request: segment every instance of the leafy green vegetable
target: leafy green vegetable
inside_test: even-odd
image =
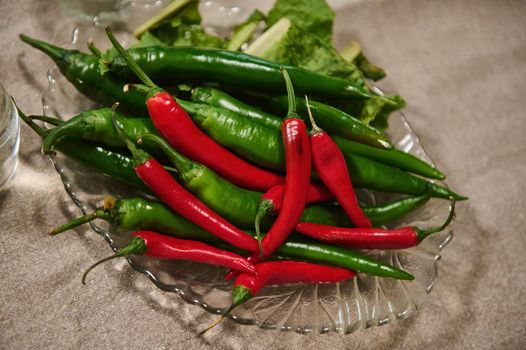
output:
[[[307,32],[320,38],[322,41],[330,43],[332,39],[332,27],[335,14],[331,7],[323,0],[277,0],[267,17],[267,25],[272,26],[282,18],[288,18],[293,24],[301,26]]]
[[[359,118],[363,123],[372,125],[380,129],[385,129],[388,125],[387,120],[390,113],[405,107],[406,103],[404,99],[398,95],[390,95],[380,96],[376,95],[366,100],[357,100],[350,101],[344,106],[338,106],[343,110],[348,113]]]
[[[157,46],[161,46],[166,45],[154,35],[151,32],[147,31],[142,34],[140,39],[138,43],[131,45],[131,47],[138,47]]]
[[[375,81],[379,80],[385,77],[386,75],[385,71],[380,67],[370,62],[363,52],[358,42],[352,41],[339,53],[346,61],[354,63],[357,67],[361,70],[365,77],[369,78]]]
[[[397,95],[393,95],[391,96],[384,96],[384,98],[390,100],[391,103],[386,103],[383,107],[376,115],[374,119],[370,124],[375,127],[379,129],[384,130],[388,128],[388,118],[391,112],[402,109],[406,106],[406,102],[401,96]]]
[[[361,51],[360,54],[356,57],[354,61],[352,61],[363,73],[366,77],[376,81],[380,80],[386,76],[384,69],[370,62],[368,58]]]
[[[293,65],[314,71],[319,73],[351,80],[364,86],[365,82],[363,76],[356,66],[344,60],[330,43],[321,39],[295,24],[282,19],[269,29],[253,43],[245,52],[270,60],[285,64]]]
[[[150,30],[152,34],[167,45],[182,46],[186,45],[219,48],[223,48],[225,44],[223,40],[211,34],[207,33],[201,24],[201,17],[198,8],[199,1],[192,0],[185,6],[176,11],[169,16]]]
[[[257,29],[260,23],[265,19],[265,15],[260,11],[256,9],[252,13],[247,20],[235,27],[227,46],[226,45],[226,49],[230,50],[235,51],[239,50],[243,45],[251,40],[253,35]]]

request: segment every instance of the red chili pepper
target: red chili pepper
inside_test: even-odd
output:
[[[369,219],[364,213],[360,207],[355,193],[352,184],[344,157],[340,149],[327,133],[317,126],[311,112],[307,97],[305,96],[306,100],[307,110],[312,124],[311,137],[310,137],[313,166],[323,182],[336,198],[356,226],[370,228],[372,225]]]
[[[134,166],[134,170],[141,180],[165,203],[173,210],[182,216],[206,230],[212,234],[241,249],[253,252],[257,252],[259,248],[258,241],[236,227],[209,208],[197,198],[178,183],[164,168],[161,164],[144,151],[138,148],[129,140],[124,135],[114,117],[115,128],[118,132],[125,142],[132,155]]]
[[[232,304],[220,318],[204,330],[199,333],[200,336],[215,326],[220,322],[235,308],[253,297],[266,285],[276,285],[300,283],[317,284],[337,283],[354,277],[356,273],[346,269],[315,264],[306,262],[288,261],[269,261],[256,264],[256,274],[240,273],[235,280],[232,293]]]
[[[132,234],[133,238],[128,245],[120,249],[113,255],[107,258],[101,260],[89,267],[84,274],[82,279],[83,285],[87,275],[93,268],[102,263],[111,259],[132,255],[143,255],[163,259],[169,259],[186,260],[228,267],[249,274],[256,274],[256,267],[239,255],[230,252],[216,248],[201,242],[170,237],[151,231],[139,231]]]
[[[282,70],[286,84],[289,102],[289,110],[286,117],[282,123],[282,136],[284,144],[286,160],[286,178],[283,199],[283,204],[276,220],[261,242],[260,258],[265,258],[271,255],[285,240],[292,231],[299,221],[305,206],[305,202],[307,197],[307,189],[310,181],[311,167],[311,157],[308,133],[304,122],[296,113],[295,98],[291,80],[286,70]],[[256,221],[256,232],[259,238],[259,223]]]
[[[285,184],[280,184],[273,187],[263,194],[261,198],[256,217],[256,220],[260,221],[266,214],[272,213],[277,214],[282,209],[285,188]],[[326,201],[334,199],[333,194],[324,186],[312,183],[308,185],[306,203],[308,204]]]
[[[304,222],[299,223],[296,227],[296,231],[313,238],[322,241],[347,247],[362,249],[402,249],[415,246],[429,235],[443,230],[450,224],[455,215],[455,202],[453,198],[449,214],[444,223],[438,227],[426,229],[422,229],[412,226],[391,230],[376,228],[344,228]]]
[[[284,182],[284,177],[257,167],[243,160],[216,142],[195,125],[184,109],[176,102],[170,94],[156,86],[133,60],[112,34],[108,26],[106,31],[113,45],[126,61],[131,69],[146,86],[132,85],[140,90],[147,92],[147,107],[151,118],[157,130],[173,147],[184,155],[208,167],[224,178],[244,188],[261,191],[265,191],[274,186]]]

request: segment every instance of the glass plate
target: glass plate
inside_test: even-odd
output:
[[[260,294],[233,312],[229,317],[239,323],[286,331],[323,333],[333,331],[347,333],[373,326],[386,324],[392,320],[408,318],[418,309],[437,281],[437,265],[440,259],[440,252],[453,237],[453,230],[449,229],[427,238],[418,247],[397,251],[372,250],[365,253],[407,271],[415,276],[415,281],[401,281],[362,274],[351,280],[341,283],[325,285],[302,285],[270,286],[263,289]],[[224,281],[224,269],[206,265],[179,261],[164,261],[141,256],[128,258],[129,263],[135,270],[147,274],[154,284],[163,290],[177,293],[187,302],[198,305],[210,312],[220,314],[230,305],[231,282]],[[95,209],[107,194],[121,197],[140,194],[107,177],[98,174],[59,155],[52,156],[52,161],[72,201],[85,214]],[[102,48],[108,47],[109,43],[102,28],[110,22],[119,39],[125,44],[132,41],[131,33],[134,27],[153,15],[162,7],[163,2],[138,2],[121,3],[118,11],[105,13],[89,22],[77,24],[70,43],[64,45],[84,50],[86,41],[91,38]],[[48,72],[49,88],[42,97],[45,115],[66,119],[96,105],[83,96],[53,67]],[[257,2],[207,1],[200,4],[207,29],[219,35],[225,35],[230,28],[244,19],[256,6]],[[422,147],[417,136],[402,113],[398,112],[391,116],[388,133],[398,148],[433,163]],[[412,225],[427,227],[438,225],[446,218],[449,208],[449,201],[432,199],[423,207],[398,222],[392,223],[390,227]],[[105,238],[114,251],[128,241],[129,234],[113,232],[107,223],[96,221],[90,226]],[[396,197],[392,195],[367,192],[368,200],[381,202]],[[169,298],[158,294],[151,294],[155,298]],[[160,305],[168,305],[163,300],[159,300]]]

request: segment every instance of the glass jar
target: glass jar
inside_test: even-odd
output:
[[[14,175],[17,163],[17,157],[19,146],[19,122],[17,110],[10,96],[0,83],[0,190],[3,189],[8,182]]]

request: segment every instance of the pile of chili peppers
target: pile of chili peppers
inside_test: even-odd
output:
[[[43,153],[60,152],[70,158],[137,189],[148,196],[116,199],[109,195],[96,211],[52,230],[50,234],[57,234],[96,219],[109,221],[117,231],[133,232],[128,244],[109,257],[92,265],[84,275],[101,262],[118,257],[143,254],[154,258],[189,260],[229,268],[226,278],[234,278],[231,310],[253,297],[266,285],[296,283],[335,283],[352,278],[358,273],[405,280],[415,278],[407,272],[366,255],[361,249],[405,249],[416,245],[431,234],[445,229],[453,219],[455,202],[466,198],[430,180],[445,177],[437,168],[411,155],[395,149],[390,139],[383,133],[331,105],[334,99],[364,100],[371,97],[372,92],[349,81],[325,76],[293,66],[283,66],[238,52],[191,48],[150,47],[125,50],[107,27],[107,35],[120,56],[108,64],[109,72],[103,75],[98,70],[100,52],[90,43],[91,54],[65,49],[22,35],[20,39],[54,59],[63,74],[79,91],[100,104],[103,108],[85,111],[66,121],[45,116],[19,116],[43,139]],[[452,201],[450,213],[441,227],[423,229],[415,227],[388,229],[384,226],[423,206],[431,197]],[[371,206],[360,202],[355,188],[402,194],[395,200]],[[179,83],[192,84],[192,90],[173,94],[156,84],[149,75],[162,83],[167,77]],[[54,128],[44,130],[35,120],[43,121]],[[252,92],[252,98],[242,100],[247,90]],[[288,113],[280,116],[285,105]],[[235,96],[240,87],[245,92]]]

